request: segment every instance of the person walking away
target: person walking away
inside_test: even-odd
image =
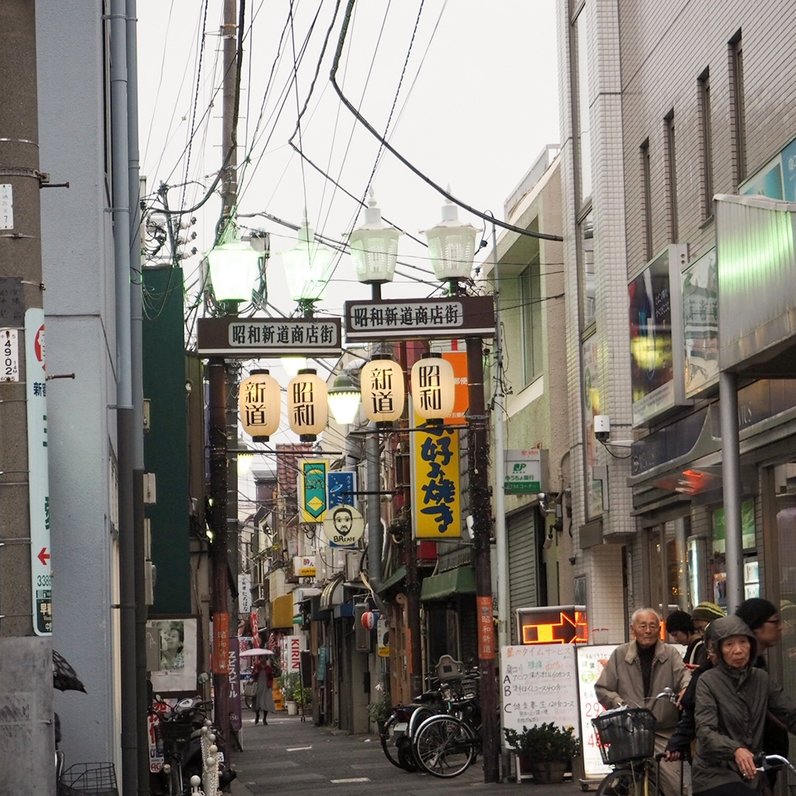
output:
[[[771,681],[765,670],[754,665],[757,649],[757,642],[754,634],[737,615],[713,621],[710,630],[716,646],[716,664],[699,677],[696,688],[695,718],[697,743],[692,766],[694,796],[751,796],[765,791],[766,781],[756,770],[755,755],[761,752],[772,753],[762,745],[767,711],[771,713],[791,732],[796,732],[796,702],[784,694],[782,688]]]
[[[267,725],[267,716],[269,711],[275,710],[272,691],[273,685],[273,669],[270,662],[262,656],[259,656],[256,661],[252,670],[252,676],[256,685],[254,698],[255,726],[259,723],[261,711],[263,714],[263,725]]]
[[[595,694],[603,708],[610,709],[626,705],[633,707],[648,707],[656,717],[655,753],[662,754],[677,722],[678,714],[677,707],[667,700],[651,700],[668,687],[681,694],[690,681],[690,673],[676,648],[660,640],[661,619],[653,608],[640,608],[632,614],[630,628],[634,639],[619,646],[614,650],[595,684]],[[662,761],[660,767],[660,786],[665,796],[680,796],[680,763],[671,761]]]
[[[753,666],[768,671],[767,651],[781,642],[783,627],[781,616],[776,606],[768,600],[761,598],[749,598],[741,603],[735,614],[741,618],[753,633],[757,644],[757,656],[753,660]],[[763,747],[767,754],[778,754],[788,757],[789,742],[787,728],[772,715],[767,715],[763,740]],[[778,773],[776,770],[767,772],[769,783],[773,790]]]
[[[673,611],[666,617],[666,629],[669,635],[675,643],[686,647],[683,657],[684,662],[688,668],[695,669],[707,662],[707,655],[701,632],[696,629],[691,615],[683,611]]]

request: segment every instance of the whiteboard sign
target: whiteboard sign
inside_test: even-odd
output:
[[[602,778],[610,772],[611,768],[603,763],[598,745],[596,733],[591,721],[605,710],[597,700],[594,686],[616,645],[577,646],[578,684],[581,708],[580,713],[580,736],[583,740],[583,754],[584,774],[587,779],[595,779]]]
[[[561,727],[573,727],[577,736],[579,734],[578,687],[574,646],[563,644],[508,646],[501,648],[501,680],[502,726],[520,731],[526,726],[532,726],[550,722]]]

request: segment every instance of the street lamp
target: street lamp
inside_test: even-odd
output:
[[[339,425],[344,426],[352,424],[357,416],[361,401],[361,395],[360,388],[350,374],[344,371],[337,376],[328,392],[328,402],[329,408],[335,420]]]
[[[321,298],[331,276],[336,252],[329,247],[317,241],[309,222],[305,219],[298,231],[298,239],[295,245],[281,254],[290,297],[297,302],[305,315],[311,315],[316,302]]]
[[[230,224],[230,233],[206,255],[210,274],[210,278],[216,302],[247,302],[251,300],[253,289],[257,282],[260,274],[261,253],[255,250],[251,244],[235,237],[235,231]]]
[[[381,284],[393,281],[400,231],[382,221],[380,209],[377,205],[371,189],[370,198],[365,213],[365,223],[353,231],[349,239],[351,254],[355,264],[357,279],[361,282],[371,285],[374,292],[374,298],[378,298]]]
[[[427,237],[429,251],[435,276],[439,281],[448,283],[451,288],[459,281],[470,277],[475,250],[477,229],[471,225],[458,221],[458,208],[451,203],[446,203],[442,209],[442,219],[440,223],[423,233]]]

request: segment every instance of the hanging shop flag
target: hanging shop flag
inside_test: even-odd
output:
[[[328,462],[325,458],[315,460],[301,460],[299,464],[298,489],[300,516],[301,522],[321,522],[328,506],[327,491],[327,484]]]

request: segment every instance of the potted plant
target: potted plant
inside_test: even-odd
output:
[[[285,706],[289,715],[296,715],[299,704],[310,705],[312,700],[312,688],[302,686],[301,676],[299,672],[291,672],[282,675],[280,679],[280,683],[285,702]]]
[[[392,713],[391,701],[388,694],[383,694],[379,700],[369,703],[368,710],[368,714],[370,721],[376,723],[381,733],[385,723]]]
[[[520,770],[530,772],[537,783],[547,783],[561,781],[565,772],[573,759],[581,754],[581,741],[574,733],[574,727],[564,728],[549,722],[529,727],[524,725],[521,731],[510,728],[504,728],[506,744],[516,752],[520,760]]]

